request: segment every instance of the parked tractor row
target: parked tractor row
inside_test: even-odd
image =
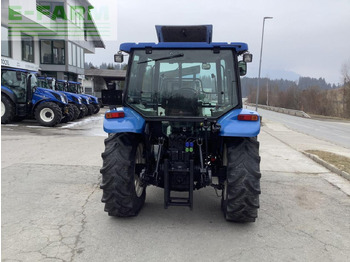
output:
[[[90,95],[82,94],[82,90],[81,83],[72,81],[60,80],[51,77],[41,76],[36,72],[21,69],[7,68],[1,68],[1,123],[6,124],[15,121],[20,121],[24,119],[28,119],[35,118],[41,126],[53,127],[60,123],[66,123],[90,115],[98,113],[100,109],[98,101],[96,97]]]

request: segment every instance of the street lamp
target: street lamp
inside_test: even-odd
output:
[[[261,47],[260,54],[259,71],[258,78],[257,91],[256,102],[256,106],[255,110],[257,111],[258,103],[259,94],[260,82],[261,68],[262,58],[263,44],[264,32],[264,28],[265,20],[268,19],[273,19],[273,17],[264,17],[263,20],[262,34]]]

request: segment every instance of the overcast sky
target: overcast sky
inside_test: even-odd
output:
[[[297,79],[298,75],[319,78],[325,78],[328,83],[342,83],[341,70],[342,64],[350,62],[350,0],[217,0],[97,0],[89,0],[97,8],[108,8],[110,23],[117,23],[116,33],[104,38],[107,49],[96,50],[96,55],[87,55],[86,60],[96,65],[106,62],[113,62],[113,54],[119,50],[120,42],[157,42],[157,37],[155,31],[155,25],[190,25],[213,24],[213,42],[248,42],[249,50],[254,56],[254,61],[249,66],[247,77],[258,77],[258,72],[263,16],[272,16],[273,20],[266,20],[265,25],[264,44],[261,77]]]

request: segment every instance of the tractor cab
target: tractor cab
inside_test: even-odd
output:
[[[1,81],[2,91],[8,94],[13,93],[14,94],[10,96],[18,103],[25,103],[29,102],[32,96],[33,90],[34,92],[37,85],[37,79],[35,75],[27,72],[26,70],[14,69],[8,69],[2,68],[1,73]]]

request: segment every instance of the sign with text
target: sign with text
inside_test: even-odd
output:
[[[117,5],[116,1],[96,1],[95,7],[87,1],[81,1],[82,5],[75,5],[79,2],[71,1],[58,2],[50,1],[20,0],[10,0],[8,7],[8,14],[9,36],[21,36],[22,34],[37,35],[41,37],[56,38],[68,37],[70,40],[85,41],[115,41],[117,29]]]

